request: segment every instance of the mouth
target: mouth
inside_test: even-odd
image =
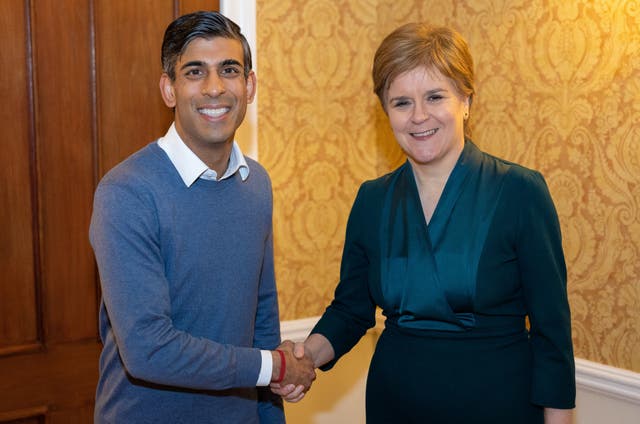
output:
[[[207,107],[205,108],[198,108],[198,112],[209,117],[216,118],[217,118],[229,112],[230,111],[230,107],[223,107],[213,108]]]
[[[434,129],[427,130],[422,132],[415,133],[411,133],[412,136],[415,137],[425,137],[430,136],[434,134],[438,131],[438,128],[434,128]]]

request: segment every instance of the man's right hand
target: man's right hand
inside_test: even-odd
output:
[[[272,381],[278,378],[281,372],[282,366],[284,365],[284,377],[278,384],[282,387],[289,385],[302,386],[304,392],[308,391],[316,377],[316,375],[313,362],[309,355],[300,356],[299,348],[295,355],[294,352],[295,344],[291,341],[285,341],[277,348],[284,353],[284,364],[282,362],[280,354],[276,351],[272,351],[273,362]]]

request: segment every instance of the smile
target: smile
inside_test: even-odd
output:
[[[418,133],[411,133],[412,136],[417,137],[422,137],[429,136],[435,134],[438,130],[438,128],[434,128],[436,129],[433,129],[425,131]]]
[[[199,113],[203,114],[210,117],[216,118],[221,116],[228,112],[231,109],[228,107],[223,107],[221,108],[200,108],[198,109]]]

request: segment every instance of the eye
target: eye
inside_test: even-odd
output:
[[[394,108],[403,108],[410,105],[410,101],[406,99],[399,99],[392,101],[391,106]]]
[[[242,71],[237,67],[235,66],[228,66],[221,68],[220,73],[222,76],[227,77],[234,77],[241,74]]]
[[[430,95],[427,97],[427,101],[432,103],[437,102],[443,99],[444,97],[443,95],[439,94],[432,94],[434,95]]]
[[[190,79],[194,79],[198,78],[204,74],[202,70],[198,68],[190,68],[185,72],[185,76]]]

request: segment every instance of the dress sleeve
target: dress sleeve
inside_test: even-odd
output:
[[[365,246],[366,231],[377,231],[371,224],[371,219],[367,212],[367,207],[372,206],[367,202],[366,183],[360,188],[353,206],[347,224],[346,235],[341,264],[340,281],[336,289],[333,300],[311,333],[319,333],[325,336],[331,343],[335,353],[335,358],[320,368],[324,371],[331,369],[339,358],[353,348],[368,329],[375,325],[375,312],[376,306],[370,295],[368,278],[369,268],[369,260]]]
[[[541,174],[537,172],[532,172],[523,178],[518,226],[517,255],[525,302],[530,324],[530,337],[533,357],[531,399],[532,403],[545,407],[567,409],[575,407],[575,369],[572,344],[570,311],[568,301],[566,268],[562,246],[560,225],[554,205],[546,184]]]
[[[257,380],[261,361],[260,349],[218,343],[206,338],[197,337],[175,327],[172,323],[170,289],[164,270],[164,263],[160,246],[159,224],[152,198],[148,191],[117,183],[100,184],[96,191],[90,231],[90,238],[95,254],[100,276],[102,297],[108,316],[108,323],[100,324],[112,327],[113,335],[107,333],[106,327],[101,329],[102,337],[114,337],[120,357],[127,372],[134,378],[157,384],[179,387],[216,390],[237,387],[254,387]]]

